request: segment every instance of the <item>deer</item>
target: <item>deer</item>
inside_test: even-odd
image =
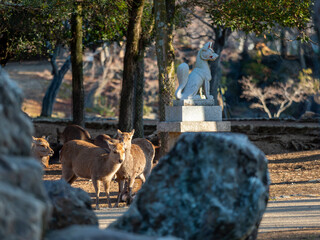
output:
[[[93,144],[94,144],[103,148],[108,148],[108,144],[109,142],[116,143],[114,142],[119,142],[119,140],[112,138],[108,135],[106,134],[101,134],[97,136],[93,139]]]
[[[66,126],[62,133],[57,128],[57,142],[63,144],[71,140],[76,140],[74,139],[89,141],[87,142],[92,142],[92,139],[88,131],[81,127],[81,126],[73,124],[74,125],[70,125]]]
[[[83,140],[72,140],[65,143],[62,148],[60,156],[60,161],[62,165],[62,179],[66,180],[70,185],[79,177],[91,179],[95,190],[96,198],[96,209],[99,209],[100,181],[104,186],[107,198],[108,207],[111,208],[111,202],[109,193],[111,181],[114,175],[120,168],[126,159],[126,152],[124,147],[124,143],[120,142],[116,143],[108,143],[108,149],[105,149]]]
[[[156,131],[150,135],[146,136],[146,139],[150,141],[153,145],[155,148],[155,155],[153,159],[153,164],[155,165],[159,162],[159,158],[160,159],[162,155],[160,154],[164,154],[161,151],[161,146],[160,141],[158,135],[158,134]]]
[[[117,207],[126,189],[128,192],[127,204],[130,204],[132,200],[132,189],[136,178],[139,177],[142,181],[143,185],[146,180],[150,174],[152,169],[152,164],[155,153],[155,149],[152,143],[145,139],[139,138],[132,140],[134,132],[134,128],[131,132],[121,132],[119,129],[117,132],[119,141],[125,143],[126,153],[126,159],[124,163],[116,173],[116,180],[119,186],[119,190],[117,200],[115,207]],[[125,188],[126,182],[127,180],[127,185]]]
[[[50,145],[47,140],[43,137],[39,138],[36,138],[32,136],[31,151],[32,154],[34,158],[40,162],[44,167],[48,167],[49,165],[49,160],[51,156],[53,156],[54,151],[51,149]]]

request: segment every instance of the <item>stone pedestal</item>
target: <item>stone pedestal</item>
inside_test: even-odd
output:
[[[188,132],[227,132],[231,131],[231,121],[222,121],[222,110],[220,106],[214,106],[214,100],[209,100],[205,99],[195,100],[187,99],[189,100],[173,100],[173,106],[166,106],[165,112],[166,118],[164,122],[160,122],[157,127],[157,131],[160,133],[168,133],[167,142],[164,148],[165,152],[168,152],[173,146],[177,140],[181,133]]]

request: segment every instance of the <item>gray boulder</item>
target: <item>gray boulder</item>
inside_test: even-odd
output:
[[[178,238],[170,237],[161,237],[159,238],[155,237],[145,236],[113,230],[101,230],[96,227],[88,226],[79,226],[75,225],[61,230],[57,230],[50,233],[46,236],[46,240],[179,240]]]
[[[53,211],[51,219],[49,223],[49,230],[65,228],[66,227],[77,224],[80,225],[98,225],[98,220],[94,212],[91,207],[91,198],[86,192],[79,188],[74,188],[70,186],[67,182],[63,180],[57,181],[44,181],[45,187],[47,191],[48,195],[53,206]]]
[[[267,205],[269,185],[269,178],[267,166],[267,160],[262,152],[250,142],[246,136],[237,134],[215,133],[186,133],[181,135],[175,146],[165,157],[161,158],[148,180],[142,187],[132,205],[126,213],[115,222],[108,227],[111,228],[144,235],[155,236],[173,236],[185,239],[199,240],[208,239],[256,239],[257,230]]]
[[[4,240],[15,239],[32,239],[34,240],[41,239],[46,229],[51,210],[51,205],[50,205],[42,183],[42,168],[40,164],[32,158],[0,155],[0,235],[0,239]]]
[[[0,154],[14,155],[23,156],[30,156],[31,137],[33,132],[33,126],[31,120],[21,111],[22,97],[22,92],[18,86],[15,82],[11,81],[7,73],[0,67],[0,133]]]
[[[31,141],[33,129],[31,120],[21,111],[21,103],[22,99],[20,91],[16,84],[12,82],[0,66],[0,164],[0,239],[4,240],[29,239],[35,240],[42,239],[47,225],[47,221],[50,215],[51,207],[44,189],[42,178],[43,171],[40,163],[30,156]]]

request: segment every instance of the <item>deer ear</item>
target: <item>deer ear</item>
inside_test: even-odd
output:
[[[106,142],[108,146],[111,151],[114,151],[115,147],[115,146],[112,142],[108,141],[106,141]]]
[[[135,130],[134,128],[131,132],[131,136],[133,136],[135,131]]]
[[[32,145],[37,145],[38,142],[36,138],[32,136],[32,143],[31,141]]]
[[[118,135],[121,135],[122,133],[118,128],[117,131]]]

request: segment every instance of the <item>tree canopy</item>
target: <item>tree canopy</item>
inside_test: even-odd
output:
[[[253,32],[260,34],[264,32],[270,32],[275,27],[284,27],[297,28],[300,32],[300,38],[306,39],[307,37],[304,31],[311,18],[311,8],[313,5],[312,1],[282,0],[248,0],[244,1],[232,0],[196,0],[191,3],[194,6],[199,6],[204,8],[209,15],[213,25],[222,26],[225,28],[231,28],[231,30],[240,30],[246,32],[246,33]]]
[[[31,0],[20,0],[10,1],[10,0],[0,4],[0,62],[5,62],[6,59],[14,57],[18,58],[23,54],[27,53],[29,56],[33,54],[45,54],[48,49],[46,47],[49,41],[52,49],[57,45],[68,45],[71,37],[70,19],[70,15],[73,11],[73,1],[69,1],[51,0],[47,1]],[[127,3],[123,0],[114,1],[110,0],[100,0],[98,1],[83,1],[83,17],[84,21],[83,25],[84,37],[83,41],[85,46],[95,45],[107,40],[113,40],[122,38],[126,30],[127,18]]]

